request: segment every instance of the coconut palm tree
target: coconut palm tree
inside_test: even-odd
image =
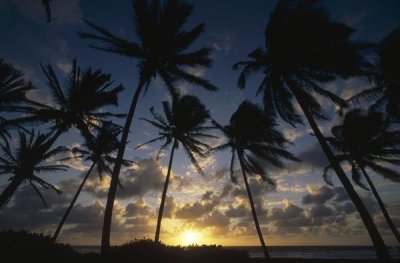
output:
[[[400,72],[399,68],[400,52],[400,27],[398,27],[387,35],[376,48],[378,57],[372,69],[371,76],[374,84],[372,88],[365,90],[351,98],[349,100],[358,104],[363,101],[377,100],[374,103],[374,107],[386,110],[392,120],[400,121]]]
[[[30,82],[26,82],[23,78],[23,73],[15,68],[10,64],[3,61],[3,59],[0,59],[0,112],[14,112],[28,109],[26,107],[29,102],[29,100],[26,96],[28,92],[34,90],[34,86]]]
[[[29,182],[46,206],[46,202],[36,185],[37,184],[41,186],[45,189],[51,189],[60,194],[61,192],[58,188],[39,177],[39,173],[45,173],[61,171],[65,171],[68,166],[59,164],[46,164],[55,158],[59,154],[64,153],[69,150],[64,146],[52,147],[56,138],[52,132],[48,133],[42,133],[33,131],[28,135],[23,132],[19,132],[19,140],[16,148],[13,152],[9,144],[0,144],[2,155],[0,158],[0,174],[5,175],[11,175],[9,184],[0,195],[0,208],[4,207],[18,188],[24,181]]]
[[[138,68],[139,80],[131,102],[121,138],[121,142],[113,172],[108,195],[104,220],[102,238],[102,254],[109,250],[112,213],[116,192],[118,179],[130,128],[140,94],[145,93],[151,82],[158,76],[162,79],[172,96],[176,96],[177,92],[174,86],[174,82],[181,80],[204,88],[211,91],[215,91],[216,87],[194,73],[190,68],[211,66],[210,48],[201,48],[194,51],[187,51],[204,30],[204,24],[200,24],[187,31],[182,28],[192,12],[193,7],[180,0],[167,0],[162,2],[157,0],[133,0],[134,21],[136,34],[139,39],[139,43],[116,36],[106,29],[86,20],[86,23],[98,34],[86,33],[80,33],[81,37],[99,42],[101,46],[93,45],[91,47],[104,51],[138,59]]]
[[[279,116],[284,120],[294,126],[303,121],[292,101],[295,99],[303,112],[328,159],[339,178],[349,196],[355,205],[370,235],[379,258],[387,260],[390,256],[382,238],[365,206],[335,158],[333,153],[323,136],[317,124],[315,119],[328,119],[315,95],[325,98],[342,107],[346,106],[346,102],[331,92],[323,88],[321,84],[332,81],[339,77],[347,77],[365,73],[366,63],[360,52],[366,45],[355,43],[350,38],[354,30],[346,25],[341,23],[332,22],[322,8],[317,5],[318,0],[280,0],[273,12],[265,31],[265,43],[266,49],[258,48],[249,55],[249,60],[237,63],[233,68],[243,68],[238,81],[239,87],[245,87],[246,81],[251,73],[259,72],[263,73],[263,79],[258,89],[257,94],[262,92],[265,111],[275,116]]]
[[[167,173],[164,185],[158,217],[155,238],[155,242],[159,242],[161,224],[169,181],[172,167],[174,154],[175,150],[181,145],[187,155],[194,166],[201,175],[205,175],[204,174],[195,156],[205,157],[204,150],[211,148],[205,143],[199,140],[209,138],[217,138],[205,132],[213,127],[205,127],[204,124],[209,118],[209,113],[203,104],[199,101],[197,97],[186,95],[181,97],[177,97],[172,101],[172,105],[167,101],[163,102],[164,117],[158,114],[151,107],[150,111],[154,119],[150,120],[145,118],[142,119],[159,129],[159,136],[145,143],[139,145],[135,148],[139,148],[147,144],[159,141],[164,140],[164,143],[158,152],[157,159],[159,159],[160,153],[171,144],[171,150]]]
[[[35,107],[29,111],[26,117],[20,118],[14,122],[19,124],[36,123],[46,123],[50,125],[50,130],[57,131],[56,135],[58,136],[67,131],[73,126],[77,128],[84,137],[91,138],[90,130],[99,127],[101,122],[111,117],[122,117],[126,115],[103,111],[103,107],[111,105],[118,106],[118,94],[123,90],[123,86],[119,85],[111,88],[113,81],[111,81],[111,75],[103,73],[101,70],[93,70],[89,68],[82,72],[75,59],[73,60],[71,71],[69,72],[66,84],[63,89],[51,65],[41,66],[47,78],[47,85],[50,90],[54,105],[48,105],[41,103],[32,101],[29,102]]]
[[[266,247],[258,220],[254,203],[250,187],[248,182],[247,175],[259,175],[265,181],[273,185],[275,184],[274,180],[270,178],[268,173],[265,168],[265,164],[270,164],[276,167],[281,168],[285,167],[282,159],[294,161],[299,161],[294,155],[284,149],[285,146],[288,142],[282,134],[276,128],[276,124],[272,115],[268,115],[258,106],[247,101],[244,101],[232,116],[228,125],[223,126],[214,121],[213,122],[218,129],[222,131],[227,140],[222,144],[212,148],[211,151],[230,149],[231,153],[230,174],[232,181],[237,182],[234,175],[235,163],[238,158],[249,200],[255,225],[258,235],[265,257],[269,259],[269,254]]]
[[[400,142],[400,131],[390,129],[390,122],[384,120],[382,115],[371,108],[367,114],[363,114],[362,109],[354,109],[346,114],[342,124],[332,128],[332,132],[333,136],[327,138],[328,142],[340,153],[334,157],[340,162],[347,162],[351,167],[352,177],[354,182],[363,188],[366,188],[361,180],[362,176],[365,178],[382,211],[385,219],[400,244],[400,235],[389,214],[382,200],[366,170],[368,168],[377,174],[394,182],[400,183],[400,173],[386,166],[389,165],[400,165],[400,149],[398,149]],[[327,182],[330,183],[329,176],[332,169],[331,164],[324,169],[323,175]]]
[[[85,138],[85,142],[83,145],[84,149],[77,147],[73,148],[74,158],[78,158],[92,162],[71,202],[57,228],[53,236],[53,242],[55,242],[61,230],[84,186],[88,178],[95,168],[101,180],[104,174],[112,174],[111,165],[115,163],[115,158],[112,154],[118,149],[119,142],[117,138],[121,131],[120,127],[110,122],[103,122],[102,126],[98,129],[96,137]],[[123,165],[127,166],[130,162],[125,159]]]

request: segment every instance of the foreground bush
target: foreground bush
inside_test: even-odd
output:
[[[50,236],[46,236],[42,234],[32,233],[24,231],[11,231],[6,231],[0,232],[0,262],[15,263],[29,262],[48,263],[122,263],[130,262],[147,263],[226,263],[244,263],[249,261],[247,252],[222,248],[221,246],[192,246],[186,247],[174,246],[170,246],[147,239],[137,240],[118,246],[113,246],[108,256],[102,257],[98,254],[93,253],[87,254],[82,254],[75,251],[70,245],[60,244],[53,244]]]

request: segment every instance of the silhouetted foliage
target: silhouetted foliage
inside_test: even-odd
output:
[[[371,76],[374,86],[361,92],[349,99],[351,101],[357,103],[364,101],[371,102],[369,101],[374,101],[374,108],[383,109],[388,113],[390,117],[400,121],[400,68],[399,64],[400,58],[400,27],[398,27],[387,35],[376,48],[378,56],[378,59],[376,60],[372,69]]]
[[[393,125],[382,113],[374,111],[375,107],[371,107],[367,114],[363,114],[362,109],[356,109],[347,113],[342,124],[332,128],[333,137],[327,138],[328,142],[340,153],[335,156],[338,162],[346,162],[351,166],[351,170],[353,181],[363,188],[368,189],[361,181],[362,176],[367,181],[370,188],[378,203],[387,222],[398,241],[400,244],[400,233],[397,229],[372,181],[366,171],[366,167],[379,175],[394,182],[400,183],[400,173],[390,166],[400,166],[400,131],[397,129],[393,129]],[[323,175],[326,181],[330,182],[328,175],[333,166],[327,166],[324,170]]]
[[[400,182],[400,174],[395,170],[387,167],[393,165],[400,165],[400,131],[393,129],[393,125],[385,119],[384,114],[374,111],[372,107],[366,114],[360,109],[355,109],[347,113],[342,124],[332,128],[333,137],[327,137],[328,142],[340,153],[335,156],[339,162],[347,162],[352,168],[352,177],[355,183],[364,188],[366,188],[361,180],[362,176],[361,168],[368,168],[387,179],[396,182]],[[330,181],[328,177],[332,168],[330,165],[324,169],[324,177],[328,183]]]
[[[152,120],[141,118],[159,130],[159,137],[158,137],[136,147],[137,148],[158,141],[164,140],[164,143],[157,154],[157,160],[161,152],[167,147],[172,144],[169,164],[163,191],[161,201],[156,230],[155,242],[159,241],[160,230],[167,190],[169,183],[170,174],[173,161],[174,151],[181,145],[193,165],[202,176],[204,174],[195,156],[206,157],[203,151],[211,149],[207,143],[201,141],[201,139],[217,138],[205,132],[213,128],[204,126],[205,122],[210,118],[209,112],[197,97],[186,95],[181,97],[175,96],[172,101],[172,105],[167,101],[163,102],[164,117],[154,111],[152,107],[150,111],[154,119]]]
[[[75,262],[78,255],[71,246],[63,244],[54,244],[50,236],[36,233],[31,233],[24,231],[15,231],[9,230],[0,232],[0,241],[1,261],[4,262],[16,263],[29,262],[52,263],[57,262]]]
[[[242,68],[238,83],[239,87],[244,88],[248,78],[252,73],[260,72],[263,77],[256,94],[263,93],[264,109],[268,114],[279,116],[288,123],[294,126],[302,121],[295,104],[293,104],[293,98],[295,98],[311,127],[329,161],[354,204],[368,230],[377,252],[377,256],[383,260],[389,260],[390,256],[382,238],[368,211],[341,167],[335,159],[333,153],[321,132],[315,120],[318,119],[323,120],[328,119],[325,110],[317,99],[315,95],[325,98],[342,108],[347,106],[347,102],[321,85],[335,80],[339,77],[344,78],[354,76],[365,75],[370,65],[361,52],[371,46],[351,40],[354,30],[345,24],[331,21],[326,11],[319,5],[320,0],[280,0],[277,4],[265,29],[265,49],[259,48],[249,54],[249,60],[235,64],[233,69]]]
[[[258,220],[250,187],[247,178],[247,174],[252,175],[259,175],[262,179],[270,184],[275,185],[275,182],[269,177],[265,167],[266,163],[271,164],[276,167],[281,168],[285,167],[282,159],[294,161],[299,161],[294,155],[283,149],[288,142],[279,130],[276,129],[276,122],[271,114],[267,114],[254,104],[244,100],[239,106],[237,110],[232,116],[230,120],[229,125],[223,126],[213,120],[215,127],[222,131],[227,141],[220,145],[211,148],[210,151],[214,151],[228,149],[232,152],[230,168],[230,174],[232,181],[236,182],[234,175],[236,157],[238,159],[242,173],[250,204],[253,218],[263,251],[266,258],[269,258],[269,254],[266,248]]]
[[[2,155],[0,158],[0,175],[10,175],[8,186],[3,191],[0,197],[0,209],[4,206],[13,195],[22,182],[28,182],[34,189],[45,205],[47,205],[41,193],[35,184],[41,185],[44,189],[52,189],[59,194],[62,192],[52,184],[37,176],[42,173],[48,173],[60,171],[65,171],[68,166],[59,164],[45,164],[50,161],[56,162],[55,157],[59,154],[67,152],[67,148],[62,146],[52,147],[56,137],[51,132],[43,134],[43,133],[33,131],[28,135],[23,132],[19,132],[19,139],[17,147],[13,151],[9,144],[0,144],[0,147]]]
[[[10,64],[3,61],[3,59],[0,59],[0,112],[5,112],[26,111],[26,107],[29,102],[26,96],[28,92],[34,90],[34,86],[30,82],[26,82],[23,78],[23,73],[15,68]]]
[[[42,66],[43,71],[46,75],[51,96],[55,105],[47,105],[38,102],[34,102],[35,108],[29,112],[28,116],[19,119],[17,123],[47,123],[51,125],[51,130],[62,133],[74,126],[85,136],[90,136],[90,129],[99,127],[99,123],[105,119],[112,117],[123,117],[123,114],[116,114],[109,112],[101,111],[103,107],[111,105],[118,106],[118,94],[123,90],[123,86],[119,85],[112,88],[113,83],[111,80],[111,75],[103,73],[100,69],[94,71],[90,68],[82,72],[75,59],[74,60],[65,85],[63,89],[51,65]]]
[[[134,14],[133,17],[136,34],[139,39],[139,43],[121,38],[107,30],[87,20],[84,21],[98,34],[83,32],[79,33],[82,38],[98,41],[101,45],[91,45],[91,47],[104,51],[138,59],[139,81],[131,103],[121,139],[121,144],[117,156],[117,160],[113,172],[108,195],[104,219],[102,238],[102,253],[106,253],[110,245],[110,237],[112,214],[116,192],[118,179],[131,125],[139,97],[144,88],[144,94],[151,83],[158,75],[163,81],[173,97],[177,97],[178,93],[174,85],[179,80],[213,91],[218,89],[206,80],[191,72],[189,68],[200,67],[211,67],[210,48],[201,48],[194,51],[186,51],[197,39],[204,30],[204,24],[199,24],[187,32],[183,27],[193,10],[192,6],[180,0],[169,0],[163,1],[153,0],[149,1],[143,0],[132,0]]]

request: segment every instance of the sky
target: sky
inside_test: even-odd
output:
[[[133,27],[131,2],[127,0],[114,1],[104,0],[52,0],[53,21],[46,24],[45,13],[40,0],[0,0],[0,57],[25,73],[25,77],[39,88],[28,96],[49,105],[52,101],[40,63],[53,65],[62,84],[75,57],[82,69],[91,67],[111,74],[116,85],[120,83],[126,88],[119,97],[119,106],[106,109],[120,113],[127,112],[138,77],[134,60],[88,48],[88,41],[80,39],[77,32],[89,30],[81,18],[86,18],[125,38],[136,40]],[[327,162],[308,125],[295,128],[280,122],[279,128],[293,144],[288,149],[301,159],[302,163],[289,163],[285,169],[267,168],[278,184],[274,188],[253,175],[250,181],[262,229],[267,245],[371,245],[370,240],[353,206],[337,179],[333,178],[334,187],[326,184],[320,175]],[[192,166],[180,148],[175,155],[161,231],[161,240],[166,243],[186,245],[191,242],[232,246],[259,245],[243,182],[239,179],[237,186],[229,180],[229,151],[217,153],[199,161],[206,173],[203,178]],[[264,29],[277,0],[186,0],[195,7],[186,27],[190,28],[202,22],[206,24],[205,31],[192,48],[207,46],[212,48],[213,67],[208,69],[194,68],[192,72],[207,79],[220,89],[213,93],[180,82],[178,88],[182,94],[195,94],[206,105],[214,119],[225,124],[242,101],[246,99],[261,103],[255,92],[260,76],[254,76],[243,91],[237,87],[238,72],[231,69],[233,64],[244,59],[253,50],[264,45]],[[149,117],[149,108],[153,106],[160,112],[162,101],[169,98],[167,90],[157,78],[151,85],[148,92],[140,99],[132,126],[125,157],[138,163],[120,172],[123,189],[118,189],[113,218],[112,243],[118,244],[137,238],[153,238],[161,192],[165,177],[170,148],[163,154],[161,160],[155,160],[155,154],[161,145],[155,144],[134,150],[135,146],[155,137],[158,132],[138,118]],[[22,185],[6,208],[0,211],[0,229],[24,229],[52,234],[90,164],[71,159],[69,171],[43,176],[63,190],[62,196],[46,190],[44,194],[49,206],[45,208],[30,185]],[[353,38],[376,43],[399,24],[400,0],[323,0],[321,4],[327,9],[333,20],[345,23],[356,29]],[[101,182],[95,172],[90,178],[59,237],[59,241],[79,245],[99,245],[109,178],[105,176]],[[397,226],[400,226],[400,196],[396,186],[370,172],[371,176]],[[370,192],[356,187],[379,228],[387,244],[396,244]],[[347,98],[370,85],[366,80],[354,78],[327,83],[325,88]],[[331,126],[340,121],[332,105],[322,100],[333,120],[318,123],[324,134],[329,135]],[[68,146],[79,146],[82,142],[76,131],[71,131],[61,137],[57,144]],[[1,175],[0,190],[7,184],[8,176]],[[35,127],[44,130],[45,126]]]

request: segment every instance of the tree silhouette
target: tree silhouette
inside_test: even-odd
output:
[[[204,30],[204,24],[200,24],[186,32],[183,27],[194,7],[179,0],[167,0],[162,3],[157,0],[133,0],[134,21],[136,34],[139,39],[139,43],[116,36],[107,30],[87,20],[84,21],[98,34],[86,33],[80,33],[80,37],[100,42],[101,46],[91,45],[91,47],[107,52],[138,59],[139,80],[131,102],[121,138],[121,142],[113,172],[108,195],[105,213],[102,236],[102,255],[109,250],[112,213],[116,192],[118,179],[128,137],[130,127],[133,119],[139,96],[142,92],[146,92],[151,82],[158,76],[162,79],[169,91],[174,98],[178,94],[173,84],[179,80],[199,86],[211,91],[216,90],[216,86],[188,71],[188,67],[196,67],[200,66],[211,67],[210,48],[203,48],[193,51],[185,51],[191,46]]]
[[[275,183],[269,176],[265,168],[265,164],[270,164],[276,167],[281,168],[285,167],[282,159],[294,161],[299,161],[294,155],[283,149],[288,142],[280,132],[276,128],[276,124],[272,115],[268,115],[255,105],[246,101],[239,106],[237,110],[232,116],[228,125],[222,126],[213,120],[214,125],[222,131],[227,140],[222,144],[212,148],[211,151],[230,149],[232,153],[230,168],[230,174],[232,181],[237,182],[234,173],[236,158],[238,158],[248,196],[255,225],[258,235],[265,257],[269,259],[269,254],[266,247],[258,220],[250,187],[248,183],[247,175],[259,175],[262,179],[270,184],[275,185]]]
[[[90,68],[82,72],[77,64],[76,60],[74,60],[65,85],[63,89],[51,65],[41,66],[47,78],[47,83],[54,105],[50,106],[42,103],[31,101],[35,108],[28,112],[26,117],[19,118],[16,122],[20,124],[35,123],[45,123],[49,124],[52,131],[57,131],[57,137],[74,126],[77,128],[84,137],[91,138],[90,130],[99,127],[99,123],[110,117],[122,117],[126,115],[102,111],[103,107],[111,105],[118,106],[118,95],[123,89],[122,84],[112,88],[111,75],[103,73],[100,69],[94,71]]]
[[[102,126],[98,129],[96,137],[92,136],[86,139],[83,145],[84,149],[76,147],[72,149],[75,158],[79,158],[92,163],[81,183],[70,204],[60,222],[52,238],[53,242],[55,242],[62,228],[82,190],[88,178],[95,168],[101,179],[102,179],[103,174],[112,174],[111,165],[115,163],[115,158],[112,154],[117,150],[119,145],[118,136],[121,131],[120,127],[110,122],[103,122]],[[125,159],[123,165],[127,166],[130,162]]]
[[[239,87],[245,87],[246,79],[254,72],[263,72],[263,79],[258,89],[257,94],[262,92],[265,111],[274,116],[279,116],[284,120],[294,126],[303,122],[292,102],[294,98],[297,101],[328,159],[348,194],[355,205],[370,235],[379,258],[386,260],[390,257],[383,240],[365,206],[335,158],[333,153],[323,136],[317,124],[314,119],[327,119],[320,104],[315,96],[316,94],[329,100],[342,107],[346,106],[346,102],[320,85],[334,80],[338,77],[347,77],[365,73],[366,63],[359,52],[367,45],[356,43],[350,40],[353,29],[344,24],[330,21],[325,11],[317,5],[318,0],[281,0],[277,4],[265,29],[265,42],[266,50],[259,48],[253,51],[249,56],[250,60],[237,63],[233,68],[243,68],[238,81]]]
[[[342,124],[332,128],[333,137],[328,137],[327,141],[340,153],[334,157],[340,162],[347,162],[351,167],[353,181],[363,188],[366,188],[361,180],[362,174],[367,181],[369,186],[377,201],[388,224],[400,244],[400,234],[387,211],[383,202],[372,181],[366,171],[366,167],[389,180],[400,183],[400,174],[396,171],[383,165],[400,165],[400,149],[396,148],[400,145],[400,131],[391,129],[390,122],[386,121],[381,114],[375,111],[371,108],[366,116],[359,108],[346,113]],[[323,176],[327,182],[331,184],[329,176],[333,166],[329,165],[324,170]]]
[[[155,238],[155,242],[159,242],[161,224],[169,181],[173,162],[174,151],[181,145],[194,166],[201,175],[205,175],[196,159],[196,156],[205,157],[204,150],[211,148],[205,143],[198,139],[213,138],[217,138],[205,132],[213,127],[205,127],[204,124],[210,117],[208,112],[203,104],[199,101],[197,97],[187,95],[182,97],[175,97],[172,102],[172,106],[167,100],[163,102],[164,117],[156,113],[152,107],[150,110],[154,120],[142,119],[159,129],[159,137],[151,140],[136,147],[138,148],[150,143],[163,140],[165,141],[157,155],[157,160],[161,152],[167,147],[172,144],[169,162],[168,169],[164,185],[158,217]]]
[[[374,87],[365,90],[349,99],[351,101],[357,104],[363,101],[367,101],[376,100],[373,105],[378,109],[384,109],[392,119],[399,121],[400,119],[400,94],[399,90],[400,84],[400,72],[399,68],[400,52],[400,26],[387,35],[376,48],[378,56],[377,60],[374,64],[370,73],[373,81]]]
[[[34,90],[34,86],[30,82],[26,82],[23,78],[23,73],[15,68],[10,64],[3,61],[3,59],[0,59],[0,112],[14,112],[24,110],[26,110],[26,105],[30,103],[26,96],[28,92]]]
[[[29,182],[41,199],[45,205],[47,205],[45,200],[36,185],[37,184],[41,186],[45,189],[51,189],[60,194],[61,192],[58,188],[39,177],[37,174],[61,171],[65,171],[68,166],[59,164],[46,164],[55,158],[59,153],[64,153],[69,150],[63,146],[53,147],[52,146],[55,140],[53,133],[36,133],[33,131],[28,135],[23,132],[19,132],[19,140],[16,148],[13,152],[9,144],[0,144],[2,155],[0,158],[0,174],[5,175],[7,174],[11,175],[8,185],[0,195],[0,208],[4,207],[21,184],[25,181]]]

